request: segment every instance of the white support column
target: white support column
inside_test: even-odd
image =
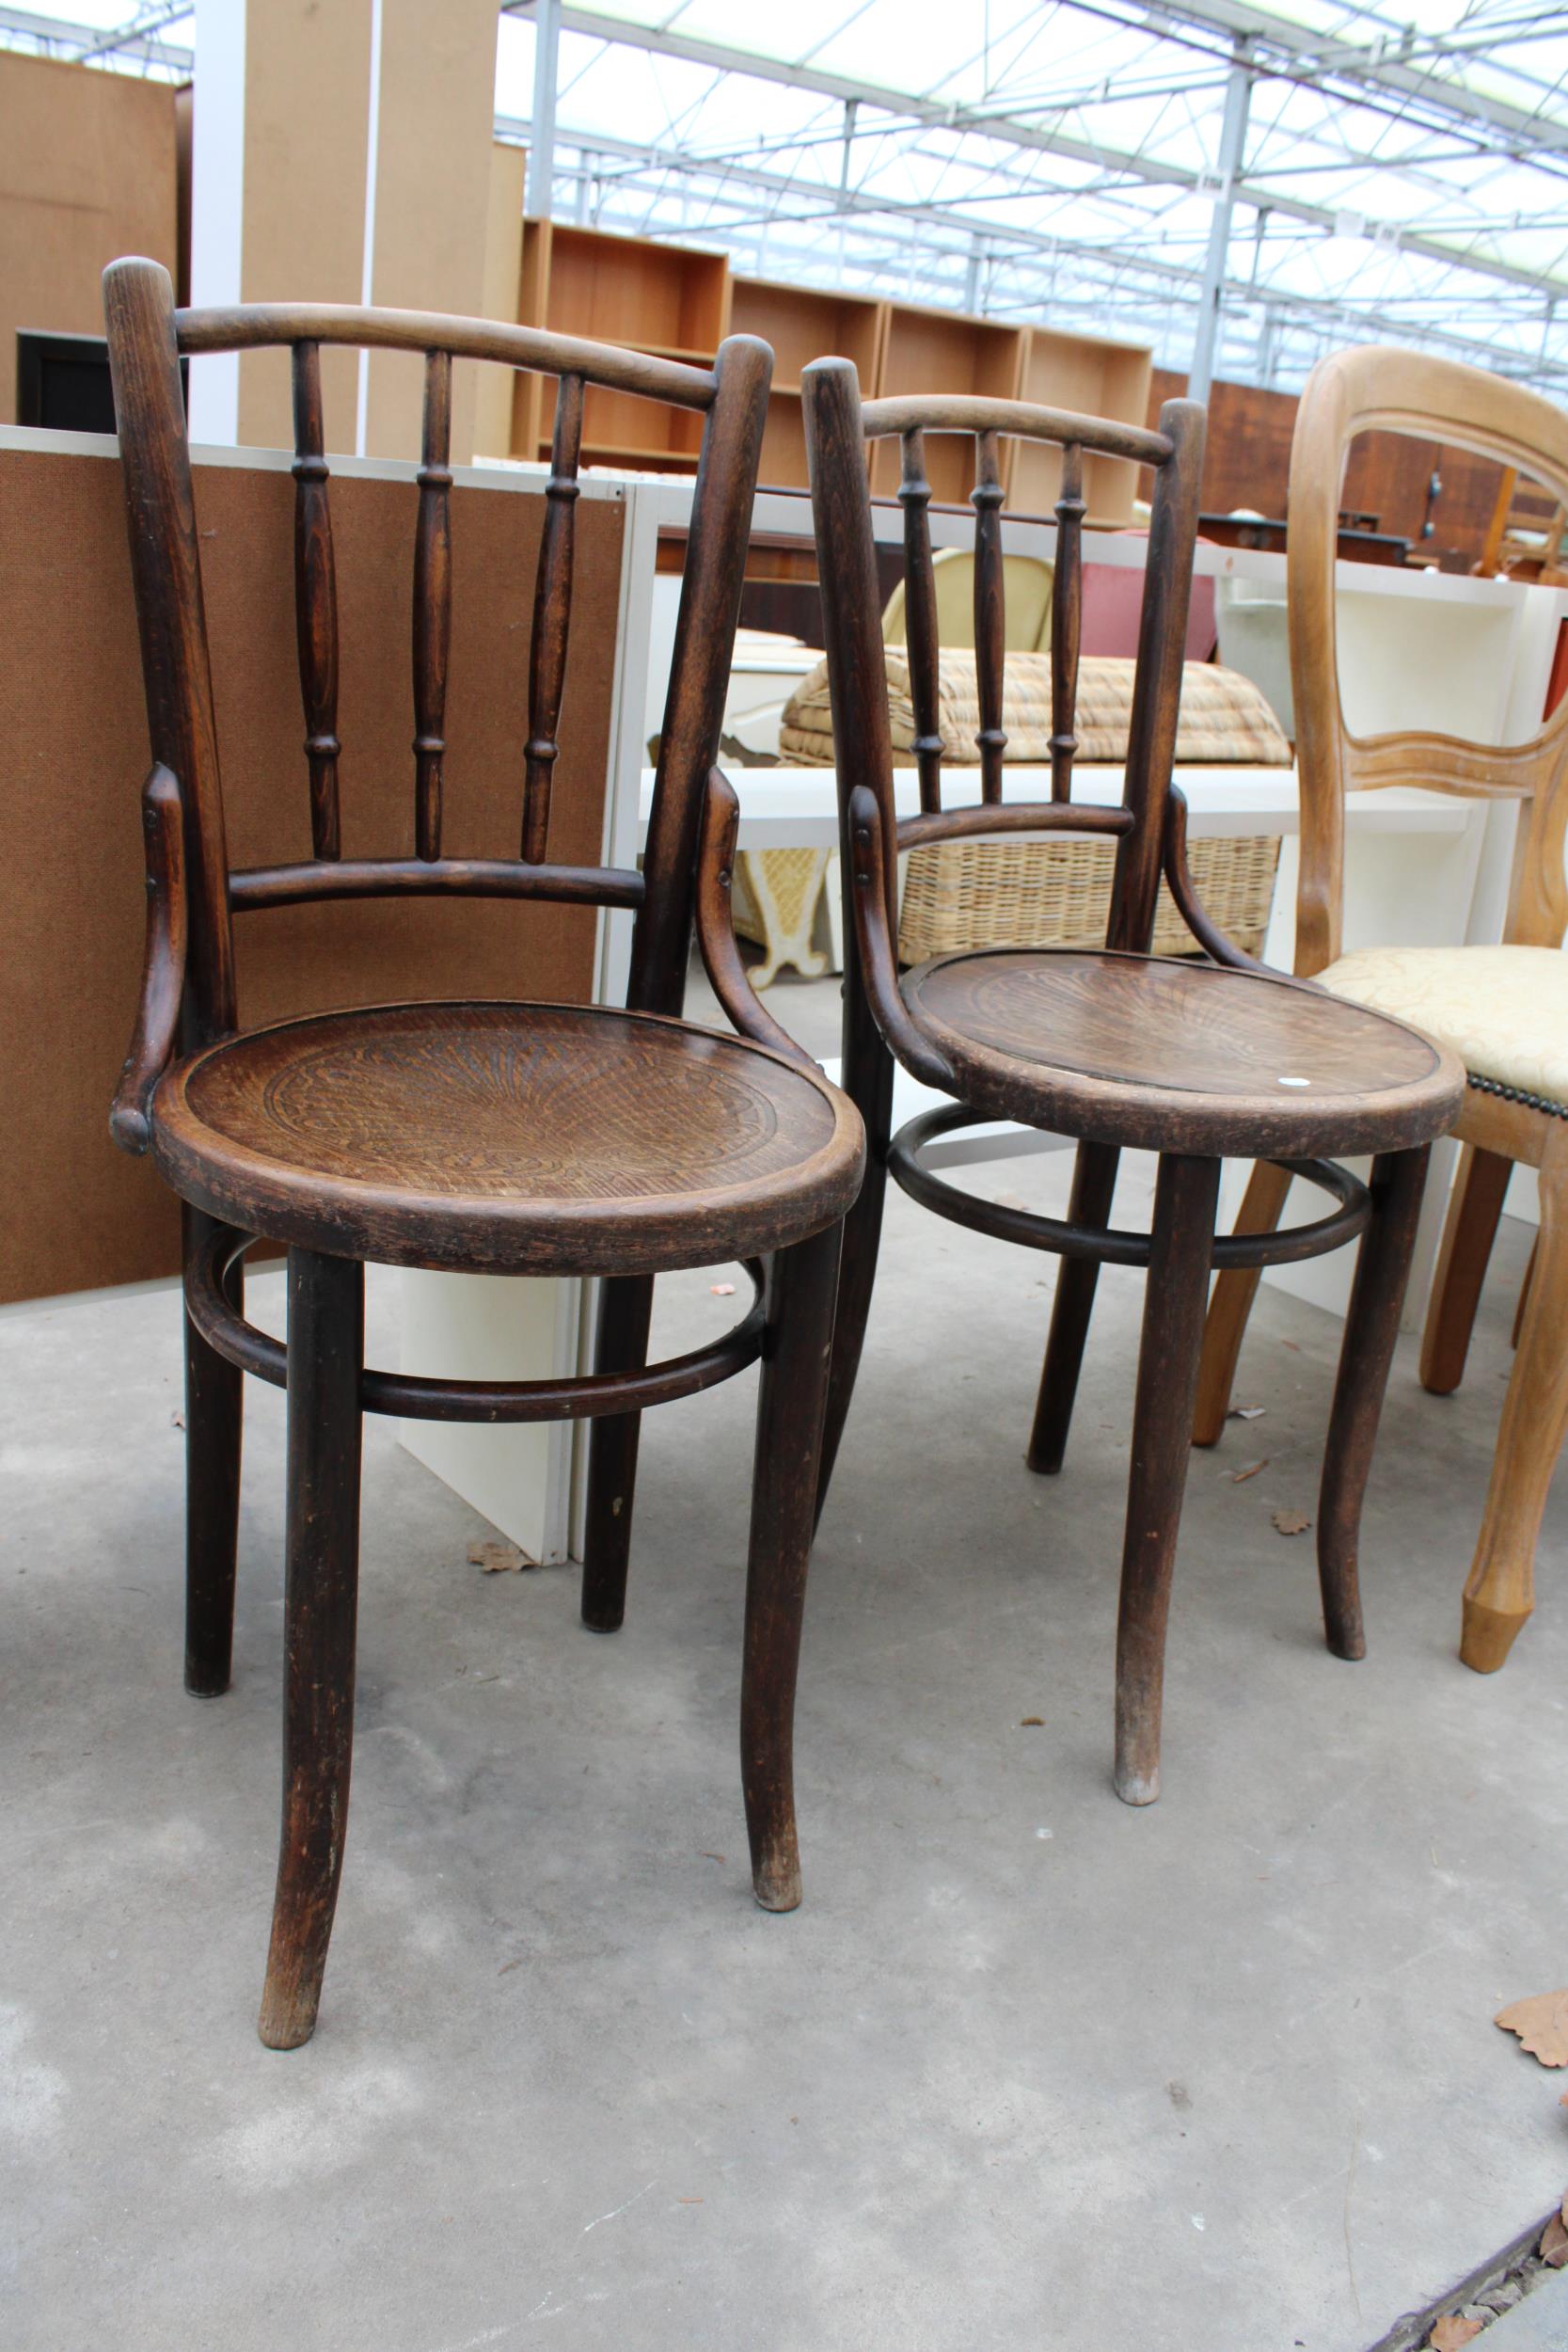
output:
[[[536,0],[534,15],[536,47],[527,188],[527,211],[531,217],[546,218],[551,215],[561,18],[560,0]]]
[[[1248,39],[1239,40],[1227,88],[1211,229],[1188,389],[1189,398],[1206,403],[1212,386],[1231,229],[1235,187],[1243,167],[1250,101],[1251,78],[1248,62]]]
[[[198,199],[193,203],[191,228],[191,301],[198,306],[227,306],[243,300],[246,0],[198,0],[195,22],[201,56],[201,104],[193,109],[193,181]],[[190,363],[190,436],[194,442],[230,446],[239,441],[240,358],[237,352],[198,357]]]

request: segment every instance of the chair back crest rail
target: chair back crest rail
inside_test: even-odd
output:
[[[176,310],[167,272],[150,261],[125,260],[105,271],[105,307],[153,762],[176,778],[182,804],[189,927],[184,1026],[188,1044],[206,1043],[238,1026],[231,917],[239,912],[340,898],[464,895],[561,901],[635,911],[629,1007],[678,1012],[691,935],[698,833],[708,771],[717,750],[771,366],[768,346],[749,336],[729,339],[710,371],[537,330],[437,314],[316,305]],[[584,393],[595,385],[702,412],[705,425],[653,813],[642,871],[552,864],[548,857],[552,785],[568,661]],[[293,369],[295,618],[312,855],[299,864],[231,872],[226,850],[221,776],[180,361],[185,355],[287,346]],[[558,396],[531,630],[517,858],[454,858],[443,849],[442,787],[454,554],[451,513],[451,359],[483,359],[557,376]],[[415,857],[342,858],[338,737],[339,614],[320,361],[323,344],[405,350],[424,356],[424,402],[413,522],[411,646]]]
[[[1514,943],[1559,946],[1568,924],[1562,854],[1568,821],[1568,698],[1528,741],[1496,746],[1416,729],[1357,738],[1346,723],[1339,692],[1336,583],[1338,514],[1345,468],[1356,435],[1384,429],[1462,448],[1536,479],[1568,503],[1568,415],[1534,392],[1459,363],[1386,346],[1333,354],[1315,367],[1300,401],[1291,453],[1287,540],[1288,605],[1302,830],[1296,969],[1307,976],[1324,969],[1341,951],[1345,792],[1402,784],[1469,796],[1524,800],[1504,937]]]
[[[820,359],[803,372],[804,409],[818,544],[833,725],[846,806],[855,787],[867,787],[877,805],[888,909],[895,908],[897,851],[937,841],[1003,832],[1108,834],[1117,841],[1107,946],[1144,952],[1152,934],[1163,866],[1202,468],[1205,410],[1184,400],[1164,404],[1157,432],[1025,403],[962,395],[903,396],[861,404],[855,370],[847,359]],[[1155,481],[1122,805],[1107,809],[1072,802],[1083,597],[1084,453],[1114,454],[1153,469]],[[1001,443],[1006,436],[1053,442],[1062,453],[1051,631],[1052,721],[1050,802],[1004,803],[1006,623]],[[965,433],[975,440],[974,612],[980,803],[943,809],[937,604],[925,443],[927,432]],[[890,436],[900,440],[905,578],[904,611],[921,814],[897,821],[874,544],[865,481],[864,442]]]

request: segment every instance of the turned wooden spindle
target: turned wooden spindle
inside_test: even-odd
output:
[[[584,388],[581,376],[566,373],[560,380],[553,432],[550,476],[546,486],[546,508],[537,574],[530,662],[529,735],[526,750],[522,856],[527,863],[543,863],[546,854],[554,767],[559,752],[557,734],[566,664],[574,565],[576,508],[579,491],[578,473],[583,421]]]
[[[938,713],[940,662],[935,583],[928,516],[931,490],[925,469],[924,434],[918,428],[902,436],[901,481],[897,495],[904,514],[905,568],[905,629],[915,731],[913,746],[918,772],[922,813],[941,812],[941,765],[942,747]]]
[[[327,484],[319,342],[306,340],[293,348],[293,388],[295,459],[291,470],[296,485],[294,539],[296,639],[309,780],[312,850],[316,859],[337,860],[341,854],[338,767],[341,746],[337,732],[339,640],[334,556]]]
[[[982,803],[999,804],[1003,796],[1003,761],[1007,739],[1003,724],[1006,628],[1001,514],[1005,494],[1000,477],[1000,445],[997,432],[986,429],[976,436],[976,480],[970,498],[976,514],[974,580],[974,629],[980,725],[975,739],[980,755]]]
[[[1075,721],[1082,626],[1082,526],[1086,505],[1083,494],[1083,453],[1080,445],[1069,443],[1062,450],[1060,494],[1055,505],[1057,535],[1052,612],[1052,650],[1053,732],[1051,739],[1052,799],[1064,803],[1071,798],[1072,763],[1078,747]]]
[[[440,858],[445,705],[451,623],[451,354],[443,350],[427,353],[420,468],[417,475],[419,504],[414,569],[412,644],[416,730],[413,747],[416,760],[416,848],[419,858],[431,863]]]

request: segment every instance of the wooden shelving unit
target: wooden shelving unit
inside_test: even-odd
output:
[[[1153,357],[1147,347],[1033,326],[1025,329],[1018,397],[1049,405],[1142,425],[1148,412]],[[1084,468],[1087,522],[1103,526],[1125,526],[1132,522],[1138,469],[1129,461],[1089,453]],[[1049,515],[1060,489],[1060,452],[1045,444],[1016,444],[1009,482],[1009,504],[1018,511]]]
[[[1023,329],[961,314],[895,304],[888,307],[877,390],[879,397],[915,392],[964,392],[1005,398],[1018,397],[1024,334]],[[974,482],[974,444],[970,438],[944,435],[927,437],[927,470],[936,501],[949,504],[966,501]],[[879,442],[873,457],[872,487],[879,495],[892,495],[897,488],[901,461],[896,444]],[[1015,444],[1004,445],[1004,483],[1007,484]]]
[[[737,278],[733,286],[731,330],[757,335],[771,344],[775,353],[775,373],[764,438],[759,480],[769,487],[805,488],[808,485],[800,390],[801,371],[814,358],[832,355],[852,359],[867,397],[877,386],[887,306],[877,300],[755,278]]]
[[[635,348],[654,356],[708,365],[729,328],[730,281],[726,257],[721,253],[609,234],[559,222],[525,220],[519,288],[519,323]],[[641,470],[691,471],[698,462],[702,415],[594,387],[588,391],[584,415],[582,462]],[[512,455],[543,460],[549,453],[555,394],[554,377],[518,376],[514,396]]]
[[[705,365],[729,331],[757,334],[775,349],[775,374],[763,443],[760,480],[767,486],[803,489],[808,485],[800,378],[811,359],[834,353],[854,360],[865,398],[918,391],[948,391],[1017,397],[1143,424],[1150,397],[1151,356],[1145,347],[753,278],[731,278],[723,253],[606,233],[562,222],[524,221],[517,305],[520,322]],[[702,416],[594,388],[587,394],[583,463],[641,470],[692,471],[700,450]],[[1048,515],[1057,494],[1061,461],[1052,449],[1005,442],[1002,476],[1013,509]],[[513,398],[511,454],[532,461],[548,458],[555,379],[519,375]],[[1136,469],[1123,461],[1090,455],[1085,469],[1089,520],[1113,527],[1132,521]],[[973,444],[963,436],[929,437],[927,469],[939,502],[963,503],[973,485]],[[899,451],[885,441],[872,454],[872,488],[887,496],[898,487]]]

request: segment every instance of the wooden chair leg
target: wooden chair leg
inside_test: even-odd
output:
[[[292,1249],[289,1256],[287,1573],[283,1809],[272,1937],[259,2026],[261,2042],[277,2050],[302,2045],[314,2030],[341,1867],[352,1762],[361,1445],[360,1383],[363,1360],[363,1266],[356,1262]]]
[[[186,1613],[184,1687],[203,1698],[223,1694],[230,1682],[241,1472],[244,1374],[207,1345],[187,1315],[184,1320],[184,1405],[186,1468]],[[187,1266],[214,1230],[213,1222],[188,1205],[183,1208],[184,1256]],[[243,1311],[243,1265],[235,1263],[226,1286],[235,1311]]]
[[[793,1789],[793,1714],[805,1590],[815,1516],[838,1284],[842,1228],[837,1226],[776,1256],[769,1268],[768,1315],[759,1395],[746,1600],[741,1720],[742,1777],[756,1901],[766,1910],[787,1911],[800,1905],[801,1889]]]
[[[1477,1550],[1465,1592],[1460,1658],[1476,1672],[1490,1673],[1501,1667],[1522,1625],[1532,1612],[1534,1553],[1546,1497],[1568,1423],[1568,1122],[1559,1122],[1539,1171],[1541,1220],[1535,1268],[1505,1400]]]
[[[1318,1553],[1326,1639],[1334,1655],[1350,1660],[1362,1658],[1366,1649],[1358,1580],[1358,1543],[1362,1506],[1407,1283],[1430,1153],[1426,1147],[1376,1158],[1370,1181],[1373,1217],[1363,1236],[1343,1335],[1322,1473],[1318,1520]]]
[[[641,1424],[639,1413],[595,1419],[590,1435],[583,1572],[580,1609],[583,1623],[597,1632],[617,1631],[624,1621]],[[640,1370],[647,1361],[654,1288],[652,1277],[635,1276],[604,1280],[601,1284],[594,1364],[599,1375]]]
[[[1192,1442],[1200,1447],[1213,1446],[1221,1438],[1229,1409],[1239,1356],[1260,1277],[1260,1269],[1227,1269],[1215,1279],[1207,1316]],[[1239,1233],[1271,1232],[1278,1226],[1292,1180],[1288,1172],[1265,1161],[1255,1164],[1234,1229]]]
[[[846,925],[842,1084],[865,1122],[867,1159],[861,1191],[845,1220],[816,1510],[818,1522],[827,1499],[857,1378],[876,1278],[887,1181],[886,1155],[891,1134],[895,1062],[876,1025],[860,981],[854,957],[852,927]]]
[[[1049,1336],[1026,1458],[1027,1467],[1040,1474],[1055,1474],[1062,1469],[1100,1272],[1097,1261],[1069,1258],[1059,1263]],[[1069,1222],[1103,1228],[1108,1226],[1120,1152],[1113,1147],[1085,1142],[1078,1147],[1069,1214]]]
[[[1158,1797],[1164,1662],[1171,1584],[1187,1467],[1220,1175],[1218,1160],[1165,1154],[1159,1164],[1135,1398],[1117,1636],[1115,1786],[1128,1804],[1146,1805]]]
[[[1443,1395],[1457,1390],[1463,1376],[1472,1329],[1513,1162],[1507,1155],[1464,1146],[1447,1216],[1423,1336],[1419,1372],[1422,1386],[1431,1392]]]
[[[825,1423],[820,1451],[816,1516],[818,1521],[827,1498],[854,1391],[875,1284],[887,1182],[885,1162],[869,1155],[862,1190],[845,1220],[827,1395]]]
[[[1538,1241],[1532,1247],[1517,1299],[1511,1330],[1510,1345],[1513,1350],[1517,1350],[1535,1274],[1538,1250]]]

